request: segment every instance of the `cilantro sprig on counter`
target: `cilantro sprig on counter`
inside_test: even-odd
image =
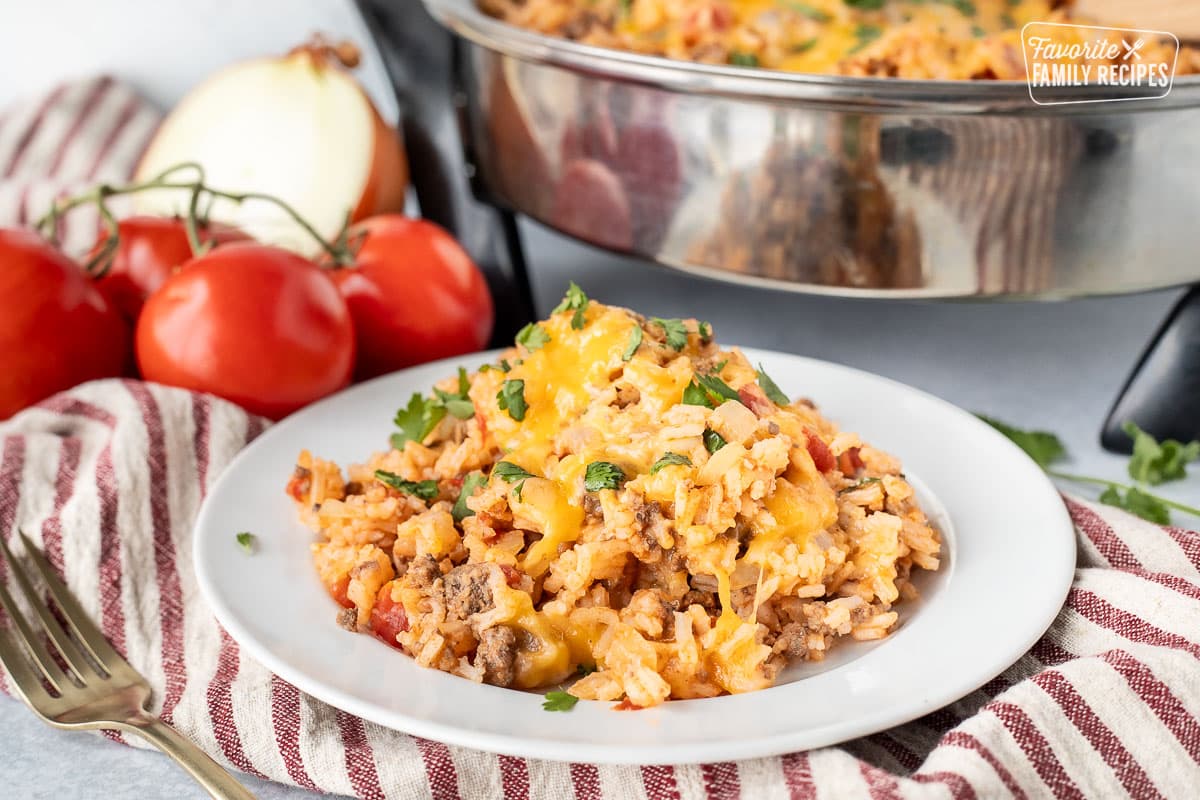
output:
[[[1065,457],[1066,448],[1055,434],[1045,431],[1026,431],[983,415],[977,416],[1007,437],[1051,476],[1067,481],[1105,487],[1098,498],[1101,503],[1120,508],[1154,523],[1165,525],[1170,523],[1170,510],[1174,509],[1200,517],[1200,509],[1177,502],[1146,491],[1145,486],[1154,486],[1186,478],[1186,465],[1200,457],[1200,442],[1193,441],[1186,444],[1170,439],[1160,442],[1131,422],[1125,422],[1124,429],[1134,440],[1134,448],[1127,469],[1133,481],[1132,485],[1100,478],[1071,474],[1052,469],[1051,465]]]

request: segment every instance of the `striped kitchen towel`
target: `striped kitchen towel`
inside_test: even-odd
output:
[[[40,545],[107,636],[155,686],[154,710],[230,768],[311,789],[368,798],[544,798],[682,800],[746,798],[1020,798],[1197,797],[1200,788],[1200,534],[1152,525],[1105,506],[1065,498],[1078,530],[1079,562],[1074,586],[1060,615],[1042,640],[1006,672],[958,702],[904,726],[827,749],[743,762],[659,767],[612,766],[527,760],[452,747],[390,731],[313,700],[248,658],[214,620],[199,594],[191,563],[191,526],[205,493],[236,453],[263,430],[266,422],[213,397],[136,382],[115,380],[90,383],[43,402],[0,425],[0,533],[13,543],[20,528]],[[1021,592],[1021,576],[1013,575],[1013,592]]]
[[[17,102],[0,114],[0,226],[31,226],[49,210],[54,199],[65,197],[93,188],[98,182],[124,183],[132,176],[136,163],[161,119],[160,113],[128,86],[104,76],[59,85],[44,94]],[[59,231],[63,247],[72,256],[82,255],[95,242],[101,219],[94,204],[79,208],[64,220]],[[128,198],[114,198],[109,204],[117,215],[128,206]]]

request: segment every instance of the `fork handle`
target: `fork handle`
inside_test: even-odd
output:
[[[126,729],[141,736],[170,757],[187,772],[216,800],[255,800],[254,796],[227,771],[198,747],[169,725],[156,718],[146,717],[130,721]]]

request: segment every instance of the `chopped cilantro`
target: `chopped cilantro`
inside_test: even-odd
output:
[[[376,470],[374,474],[377,480],[397,490],[426,501],[434,499],[438,494],[438,484],[436,480],[413,481],[406,480],[396,474],[382,470]]]
[[[791,54],[801,54],[806,52],[811,49],[817,44],[818,40],[816,37],[813,37],[795,44],[790,49]]]
[[[665,319],[656,317],[651,319],[651,322],[659,326],[664,330],[666,337],[666,344],[673,349],[680,352],[687,344],[687,331],[682,319]]]
[[[768,376],[760,363],[757,373],[757,381],[766,396],[773,402],[780,406],[787,406],[790,402],[788,398],[774,381]]]
[[[505,380],[501,390],[496,394],[500,410],[507,410],[512,419],[519,422],[524,420],[527,406],[524,396],[524,381],[519,379]]]
[[[855,484],[842,489],[837,493],[840,495],[855,491],[868,485],[881,482],[880,477],[869,477],[861,480]]]
[[[693,376],[697,382],[712,395],[718,398],[722,398],[729,400],[740,401],[738,392],[731,387],[722,379],[714,374],[703,374],[697,373]]]
[[[557,690],[548,692],[544,696],[543,709],[547,711],[569,711],[573,709],[578,702],[578,698],[565,691]]]
[[[627,345],[622,355],[622,360],[626,362],[631,360],[640,346],[643,340],[643,331],[640,325],[635,325],[632,331]]]
[[[620,467],[610,462],[596,461],[588,464],[586,468],[584,486],[587,492],[597,492],[605,489],[616,490],[627,480],[626,475]]]
[[[507,359],[501,359],[499,363],[499,368],[502,372],[507,373],[511,371],[511,367]]]
[[[650,467],[650,474],[653,475],[666,467],[675,465],[692,466],[691,460],[686,456],[672,452],[666,452]]]
[[[590,665],[581,663],[577,667],[577,672],[579,676],[584,677],[597,671],[597,666],[593,664]]]
[[[705,448],[710,454],[714,454],[728,443],[717,433],[706,427],[703,434],[703,440]]]
[[[854,33],[856,40],[856,44],[849,52],[854,53],[862,49],[881,36],[883,32],[882,28],[876,25],[866,24],[859,24],[855,29]]]
[[[236,543],[247,553],[253,553],[256,537],[250,532],[243,531],[236,534]]]
[[[731,51],[729,58],[729,63],[736,66],[749,67],[755,67],[759,66],[759,60],[756,54],[750,53],[746,53],[739,51]]]
[[[447,410],[444,406],[434,404],[426,400],[418,393],[414,393],[406,406],[398,410],[393,422],[401,430],[391,436],[391,445],[397,449],[403,449],[407,442],[412,441],[420,444],[430,434],[445,415]]]
[[[1133,452],[1128,467],[1129,474],[1135,481],[1152,485],[1183,479],[1186,475],[1186,465],[1200,457],[1200,442],[1194,441],[1185,444],[1173,439],[1167,439],[1160,443],[1154,437],[1142,430],[1131,421],[1124,424],[1123,429],[1133,440]]]
[[[983,38],[987,36],[987,31],[979,25],[973,25],[971,29],[974,38]]]
[[[473,516],[474,512],[467,505],[466,500],[473,495],[478,488],[487,484],[488,478],[479,472],[472,472],[465,477],[460,493],[452,509],[452,515],[455,521],[459,522],[468,517]]]
[[[715,405],[709,398],[709,393],[693,379],[684,390],[682,398],[682,404],[703,406],[714,409]]]
[[[800,14],[816,22],[828,22],[831,18],[827,12],[803,2],[796,2],[793,0],[785,0],[785,5]]]
[[[530,322],[516,334],[516,342],[532,352],[538,350],[550,341],[550,336],[539,324]]]
[[[564,298],[552,313],[559,313],[570,310],[574,312],[571,322],[571,328],[578,330],[583,328],[585,320],[584,315],[589,303],[589,298],[575,282],[571,281]]]
[[[701,339],[706,341],[711,339],[712,335],[712,329],[710,324],[705,321],[700,321],[698,324],[698,333]]]
[[[515,483],[516,485],[513,489],[514,495],[521,500],[521,493],[525,480],[535,476],[517,465],[507,461],[501,461],[496,464],[492,474],[502,479],[511,484]]]
[[[854,8],[865,11],[881,10],[887,0],[844,0],[845,5]]]

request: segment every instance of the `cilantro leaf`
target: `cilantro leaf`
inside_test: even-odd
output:
[[[492,474],[502,479],[511,484],[515,483],[516,485],[513,490],[515,496],[521,500],[521,493],[525,480],[535,476],[517,465],[507,461],[501,461],[496,464],[493,470]]]
[[[686,456],[672,452],[666,452],[650,467],[650,474],[653,475],[666,467],[675,465],[692,466],[691,460]]]
[[[512,419],[519,422],[525,418],[527,406],[524,396],[524,381],[519,379],[505,381],[501,390],[496,394],[500,410],[507,410]]]
[[[247,553],[253,553],[256,537],[250,532],[243,531],[236,534],[236,543]]]
[[[1192,441],[1186,444],[1170,439],[1159,442],[1131,421],[1124,424],[1123,429],[1133,440],[1133,452],[1128,467],[1129,474],[1135,481],[1152,485],[1183,479],[1186,475],[1186,465],[1200,457],[1200,441]]]
[[[787,406],[790,402],[788,398],[779,387],[765,372],[760,362],[757,374],[757,381],[766,396],[773,402],[780,406]]]
[[[471,472],[464,479],[459,496],[454,505],[451,512],[455,521],[459,522],[468,517],[473,516],[475,512],[467,506],[466,500],[473,495],[478,488],[487,484],[488,480],[481,472]]]
[[[857,490],[863,488],[868,485],[881,482],[880,477],[868,477],[861,480],[855,484],[841,489],[838,493],[839,495],[849,493]]]
[[[596,461],[588,464],[585,473],[585,490],[589,492],[597,492],[605,489],[616,490],[628,479],[620,467],[610,462]]]
[[[698,324],[698,334],[702,340],[709,341],[712,337],[712,329],[710,324],[705,321],[700,321]]]
[[[544,696],[543,709],[547,711],[569,711],[573,709],[578,702],[578,698],[564,691],[557,690],[549,692]]]
[[[651,322],[662,327],[666,335],[666,344],[673,349],[680,352],[687,344],[687,331],[682,319],[665,319],[656,317],[651,319]]]
[[[550,341],[550,336],[540,324],[530,322],[516,334],[516,342],[532,352],[538,350]]]
[[[709,374],[707,375],[698,373],[693,376],[697,382],[709,392],[717,397],[740,402],[740,398],[736,390],[731,387],[723,380],[715,374]]]
[[[503,373],[507,373],[511,371],[511,367],[507,359],[501,359],[499,362],[499,368]]]
[[[714,454],[728,443],[718,433],[707,428],[703,431],[703,442],[706,449],[710,454]]]
[[[552,313],[561,313],[569,310],[574,311],[571,322],[571,328],[578,330],[583,328],[585,320],[584,314],[590,302],[588,297],[575,282],[571,281],[564,298]]]
[[[886,0],[844,0],[845,5],[854,8],[867,11],[880,10],[884,5]]]
[[[473,418],[475,412],[473,404],[468,397],[447,393],[449,392],[434,388],[434,398],[429,404],[435,408],[440,408],[461,420]]]
[[[1065,456],[1066,452],[1061,440],[1053,433],[1042,431],[1025,431],[1009,425],[999,420],[983,415],[977,414],[978,418],[1000,432],[1018,446],[1040,466],[1044,468]]]
[[[419,444],[431,433],[447,412],[445,407],[428,402],[418,393],[414,393],[406,406],[398,410],[393,422],[401,430],[391,436],[391,445],[397,449],[402,449],[407,442],[413,441]]]
[[[1098,497],[1101,503],[1123,509],[1137,516],[1160,525],[1169,524],[1170,520],[1169,509],[1159,498],[1141,491],[1135,487],[1129,487],[1123,496],[1117,485],[1111,485]]]
[[[460,365],[457,370],[458,384],[458,395],[462,398],[467,398],[469,394],[470,383],[466,369]]]
[[[622,355],[622,359],[625,363],[631,360],[640,346],[643,340],[643,331],[640,325],[636,325],[631,332],[629,341]]]
[[[597,671],[597,666],[593,664],[590,665],[581,663],[577,667],[577,672],[582,678]]]
[[[870,43],[881,36],[883,32],[882,28],[876,25],[868,24],[859,24],[855,29],[854,34],[858,43],[848,52],[855,53],[864,48]]]
[[[831,18],[827,12],[802,2],[786,2],[786,5],[798,13],[816,22],[828,22]]]
[[[759,66],[759,60],[756,54],[743,52],[734,50],[730,54],[729,59],[729,63],[736,66],[751,67],[755,67]]]
[[[714,408],[715,404],[710,400],[708,392],[703,388],[693,379],[684,390],[681,402],[682,404],[703,406],[709,408]]]
[[[396,474],[382,470],[376,470],[374,474],[376,479],[385,484],[404,493],[414,496],[426,501],[436,498],[438,494],[438,484],[436,480],[413,481],[406,480]]]

